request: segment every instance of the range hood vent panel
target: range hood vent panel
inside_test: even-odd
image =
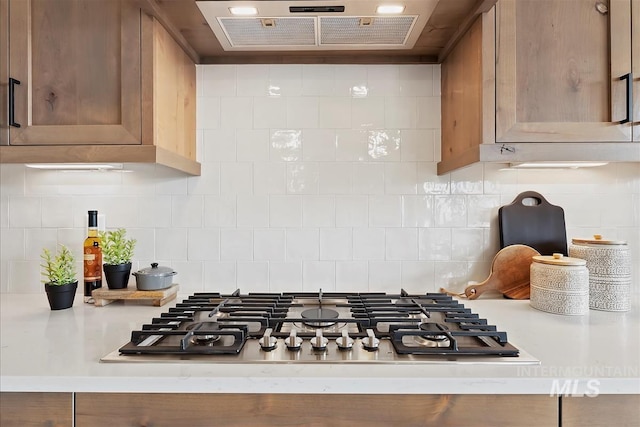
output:
[[[360,18],[356,17],[320,17],[321,36],[320,40],[320,44],[324,45],[339,44],[351,44],[364,45],[368,44],[381,45],[396,45],[401,46],[405,44],[409,34],[415,22],[417,17],[413,16],[400,16],[396,17],[371,17],[372,23],[366,26],[360,25]]]
[[[316,45],[316,20],[312,17],[302,17],[298,18],[278,17],[279,18],[267,18],[273,22],[273,26],[267,26],[263,25],[263,18],[225,18],[219,19],[220,24],[229,42],[232,47],[261,46],[312,46]]]
[[[341,6],[332,6],[318,0],[306,0],[304,6],[298,6],[294,0],[270,0],[253,2],[258,11],[257,16],[232,16],[229,9],[236,6],[247,6],[247,1],[222,1],[200,0],[196,3],[222,47],[226,51],[287,51],[340,50],[411,49],[415,45],[439,0],[404,0],[405,9],[403,14],[391,15],[381,15],[376,13],[377,2],[369,0],[345,0]],[[343,7],[345,12],[336,12]]]

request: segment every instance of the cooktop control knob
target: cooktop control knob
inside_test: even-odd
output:
[[[312,338],[311,339],[310,341],[312,346],[314,350],[319,350],[323,351],[325,350],[328,343],[328,339],[324,337],[323,338],[322,330],[317,328],[316,332],[316,336]]]
[[[288,338],[286,338],[285,343],[289,351],[296,351],[300,350],[302,342],[301,338],[297,337],[297,334],[296,329],[292,329]]]
[[[259,340],[262,350],[267,351],[271,351],[276,348],[276,344],[277,342],[276,338],[275,338],[271,336],[272,330],[272,328],[267,328],[264,333],[263,337]]]
[[[342,350],[351,350],[353,346],[354,341],[353,339],[349,337],[347,329],[342,331],[342,336],[336,339],[336,343],[339,349]]]
[[[362,339],[363,348],[368,351],[377,351],[379,347],[380,340],[376,338],[375,334],[372,329],[368,329],[366,330],[367,334],[367,337]]]

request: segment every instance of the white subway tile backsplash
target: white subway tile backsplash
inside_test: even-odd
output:
[[[299,129],[277,129],[271,131],[270,138],[270,157],[271,161],[283,161],[292,162],[302,160],[302,131]]]
[[[302,161],[336,161],[336,132],[332,129],[304,129],[302,135]]]
[[[264,228],[266,229],[258,229],[254,230],[254,260],[259,261],[284,261],[285,257],[285,247],[286,243],[285,236],[285,230],[272,228],[270,229]]]
[[[204,291],[227,293],[232,293],[237,289],[236,268],[236,261],[205,261],[203,268]]]
[[[350,163],[328,162],[318,164],[319,174],[319,186],[318,190],[320,194],[347,194],[351,193],[352,187],[352,166]]]
[[[224,195],[220,196],[204,196],[204,211],[203,224],[204,228],[227,227],[235,227],[236,225],[237,212],[235,195]]]
[[[220,193],[224,195],[241,194],[253,194],[253,166],[251,162],[236,163],[220,163]]]
[[[336,261],[336,289],[341,290],[349,290],[349,292],[369,292],[369,283],[368,265],[367,261]]]
[[[168,229],[162,229],[157,231],[155,237],[155,252],[157,260],[166,260],[170,262],[177,260],[184,260],[188,259],[188,229],[184,228],[170,228]]]
[[[216,261],[220,259],[220,229],[188,229],[188,243],[187,248],[189,261],[203,261],[214,260]]]
[[[367,196],[357,195],[339,195],[335,197],[336,217],[336,227],[366,227],[368,223],[368,200]]]
[[[254,98],[253,125],[255,129],[283,128],[287,126],[287,107],[286,98],[278,97],[259,97]]]
[[[269,65],[269,95],[273,97],[281,96],[298,97],[302,95],[302,80],[303,66],[299,65]]]
[[[318,292],[320,288],[324,292],[331,292],[336,291],[336,275],[335,262],[331,261],[303,261],[303,291],[308,292]]]
[[[385,196],[387,195],[379,196],[376,195],[369,198],[369,227],[400,227],[402,224],[402,201],[401,196]]]
[[[251,129],[253,122],[253,97],[220,97],[220,123],[219,127],[225,129]]]
[[[286,177],[287,193],[290,194],[317,194],[319,186],[319,168],[317,163],[287,163]]]
[[[302,129],[311,128],[318,128],[318,123],[319,101],[317,97],[288,97],[286,100],[286,126],[290,128],[298,128]]]
[[[236,75],[237,79],[236,84],[238,97],[265,96],[269,94],[269,65],[244,65],[242,66],[236,66]]]
[[[463,227],[466,225],[467,213],[467,200],[465,196],[447,196],[438,195],[434,196],[435,203],[434,207],[435,217],[435,227]]]
[[[13,227],[17,228],[22,227],[35,227],[40,228],[42,225],[42,220],[41,199],[38,197],[10,196],[9,203],[9,227]]]
[[[286,261],[302,261],[319,260],[319,228],[294,228],[286,230]]]
[[[303,227],[331,227],[335,226],[335,198],[332,196],[317,196],[305,195],[303,198]]]
[[[334,94],[334,88],[336,77],[336,73],[333,65],[302,65],[302,72],[303,81],[302,88],[302,96],[330,96]]]
[[[385,260],[418,260],[418,228],[389,228],[386,232]]]
[[[265,262],[237,261],[237,285],[240,290],[249,289],[253,292],[269,292],[269,273],[268,268],[269,264]]]
[[[320,260],[350,260],[353,258],[352,245],[353,238],[351,228],[320,228]]]
[[[366,261],[369,260],[385,260],[385,228],[362,228],[353,228],[353,259]]]
[[[384,176],[385,167],[383,163],[354,163],[353,168],[352,193],[355,194],[384,194],[385,174]]]
[[[289,292],[302,291],[303,289],[302,262],[285,262],[271,261],[269,264],[269,292]]]
[[[211,96],[217,97],[224,96],[236,96],[236,84],[237,80],[236,75],[236,65],[221,65],[214,67],[198,66],[197,70],[201,75],[202,80],[199,88],[201,91],[200,96],[210,97]]]
[[[269,218],[271,227],[302,227],[302,196],[270,196],[270,211]]]
[[[0,292],[42,292],[38,257],[42,247],[63,243],[73,250],[81,270],[82,242],[86,236],[87,210],[98,209],[100,229],[123,227],[139,242],[134,255],[134,268],[141,268],[154,261],[176,268],[182,293],[205,291],[229,293],[240,287],[243,292],[336,291],[397,292],[400,287],[412,292],[435,292],[441,287],[460,292],[469,280],[484,281],[499,247],[497,212],[500,206],[508,204],[522,191],[535,190],[565,210],[568,239],[599,234],[627,241],[632,250],[640,246],[640,163],[621,163],[581,170],[505,170],[505,164],[480,163],[448,174],[436,175],[441,152],[440,65],[326,65],[276,64],[272,65],[205,65],[197,67],[197,158],[203,166],[201,176],[191,177],[165,167],[148,164],[126,164],[127,172],[112,173],[40,171],[13,164],[0,164]],[[640,276],[640,257],[633,257],[634,284]]]
[[[372,129],[373,128],[384,128],[385,124],[385,97],[354,97],[351,102],[352,128]]]
[[[320,97],[318,102],[319,122],[319,127],[323,129],[334,129],[351,128],[352,120],[351,99],[347,97]]]
[[[254,181],[253,186],[253,193],[257,195],[265,194],[268,195],[280,195],[286,193],[286,162],[267,162],[265,163],[254,163],[253,172],[253,177]]]
[[[429,195],[404,195],[402,198],[402,227],[429,227],[433,225],[434,219],[434,205],[433,196]]]
[[[248,130],[242,129],[238,129],[236,133],[237,143],[237,160],[240,162],[268,162],[270,155],[270,136],[267,129]]]
[[[215,162],[236,161],[236,133],[235,129],[205,129],[203,132],[203,144],[204,150],[203,157],[203,161],[208,162]]]
[[[223,261],[231,261],[235,260],[248,261],[253,260],[253,231],[250,229],[220,229],[220,259]]]
[[[269,198],[265,195],[251,196],[253,195],[237,195],[237,227],[269,227]]]

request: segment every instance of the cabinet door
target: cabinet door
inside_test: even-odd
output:
[[[633,34],[632,35],[632,46],[633,72],[634,82],[633,93],[634,97],[633,108],[633,140],[640,143],[640,0],[632,0],[632,22],[636,25],[632,25]]]
[[[141,144],[141,73],[140,10],[129,1],[27,0],[9,0],[9,77],[21,82],[15,86],[15,120],[21,127],[9,127],[9,144],[16,145],[101,144]]]
[[[631,123],[619,124],[626,116],[626,83],[619,78],[631,71],[631,0],[501,0],[497,5],[496,62],[496,142],[534,142],[631,141]]]
[[[27,392],[14,393],[12,392],[2,392],[0,395],[0,425],[3,427],[23,427],[36,426],[69,427],[73,426],[73,398],[72,393],[55,393]]]

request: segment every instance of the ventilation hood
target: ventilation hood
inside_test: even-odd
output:
[[[391,1],[359,0],[336,1],[316,0],[294,1],[211,1],[195,1],[198,7],[224,50],[229,51],[365,50],[411,49],[415,44],[439,0],[413,0]],[[393,6],[399,6],[403,11],[394,13],[378,13],[378,6]],[[253,11],[254,15],[233,15],[232,9],[243,7],[244,14]]]

